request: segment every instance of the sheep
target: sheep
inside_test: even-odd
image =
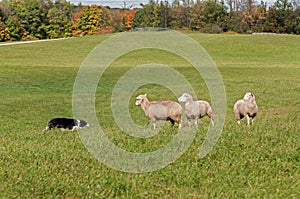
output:
[[[211,106],[210,106],[209,102],[201,100],[195,101],[193,99],[191,95],[187,93],[183,93],[178,99],[179,102],[184,102],[185,104],[185,113],[187,120],[188,118],[189,127],[191,127],[191,120],[194,119],[195,126],[198,127],[198,120],[203,117],[207,115],[210,119],[212,126],[214,126],[213,115]]]
[[[237,124],[240,125],[240,120],[244,118],[245,116],[247,119],[247,124],[249,127],[250,123],[250,117],[252,120],[252,124],[253,126],[254,119],[258,112],[258,107],[255,100],[255,96],[253,93],[249,92],[248,92],[244,95],[243,99],[238,100],[234,105],[233,110]]]
[[[140,95],[136,97],[136,100],[135,105],[140,106],[143,110],[147,118],[150,119],[153,125],[153,128],[156,129],[156,121],[159,120],[166,120],[171,122],[172,126],[176,123],[178,123],[180,129],[181,127],[181,117],[183,110],[180,104],[174,101],[169,100],[157,101],[152,101],[150,102],[147,98],[147,94],[143,94],[145,95]]]

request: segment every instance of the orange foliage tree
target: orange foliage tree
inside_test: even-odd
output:
[[[134,13],[135,15],[136,10],[124,10],[116,9],[118,10],[113,10],[112,14],[113,16],[113,22],[112,24],[114,28],[115,33],[116,32],[120,32],[124,31],[129,30],[132,28],[132,22],[134,18]]]
[[[132,21],[134,17],[135,11],[136,10],[130,10],[130,11],[126,13],[126,18],[125,27],[128,31],[129,30],[132,28]]]

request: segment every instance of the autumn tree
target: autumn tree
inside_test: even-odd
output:
[[[291,33],[293,32],[291,23],[289,22],[293,21],[292,17],[293,7],[291,3],[286,0],[277,0],[272,7],[269,8],[269,12],[267,17],[269,21],[272,21],[273,28],[273,32],[282,33]]]
[[[109,9],[105,7],[101,7],[100,12],[101,10],[101,18],[99,23],[100,29],[103,29],[108,30],[112,29],[112,25],[113,17],[110,9]]]
[[[59,38],[75,35],[95,34],[112,31],[126,31],[138,27],[160,27],[178,29],[190,29],[196,31],[215,33],[232,30],[241,33],[266,32],[300,34],[300,6],[298,0],[276,0],[272,6],[267,7],[266,3],[257,4],[256,0],[173,0],[171,5],[168,0],[151,0],[146,4],[135,10],[125,9],[112,9],[95,5],[91,6],[83,6],[80,4],[75,6],[66,0],[0,0],[0,40],[5,41],[9,40],[13,41],[33,39]],[[230,9],[225,6],[226,2]]]
[[[112,24],[114,28],[114,32],[121,32],[130,30],[133,26],[133,21],[135,14],[136,10],[121,9],[117,9],[112,11],[113,21],[112,19]]]
[[[112,19],[112,17],[109,10],[105,7],[99,7],[96,5],[92,5],[94,6],[84,6],[82,10],[79,10],[77,14],[74,15],[74,19],[73,30],[74,30],[73,34],[76,35],[83,35],[87,34],[89,35],[98,33],[100,30],[104,28],[104,29],[109,27],[111,23]]]
[[[190,16],[191,18],[190,12],[191,12],[193,8],[190,7],[185,5],[180,5],[179,2],[174,2],[173,7],[171,13],[172,19],[171,26],[174,28],[191,28],[191,24]]]
[[[76,34],[83,34],[81,35],[90,34],[95,34],[98,30],[99,29],[98,24],[100,20],[101,15],[100,11],[96,5],[92,5],[94,6],[87,6],[83,8],[83,11],[80,16],[77,24],[74,24],[74,26],[76,25],[76,30],[77,30]]]
[[[2,19],[0,16],[0,42],[5,41],[11,40],[10,39],[10,34],[9,30],[2,21]]]
[[[134,17],[135,11],[136,10],[129,10],[131,11],[126,11],[126,19],[125,26],[126,30],[130,30],[132,27],[132,21]]]

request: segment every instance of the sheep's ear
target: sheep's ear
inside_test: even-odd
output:
[[[145,96],[147,96],[146,92],[144,95]]]

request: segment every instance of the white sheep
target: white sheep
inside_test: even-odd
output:
[[[189,126],[191,126],[191,120],[194,119],[195,126],[197,127],[198,125],[198,120],[203,117],[207,115],[210,119],[212,125],[214,125],[212,109],[210,105],[207,101],[200,100],[196,101],[194,101],[191,95],[187,93],[183,93],[181,97],[178,98],[179,103],[180,102],[184,102],[185,104],[185,114],[188,120]]]
[[[237,121],[237,124],[240,124],[240,120],[244,118],[245,116],[247,119],[247,125],[250,125],[250,117],[252,120],[252,124],[253,124],[255,116],[256,116],[258,111],[258,107],[256,103],[254,94],[250,92],[247,92],[244,96],[244,98],[237,101],[234,105],[233,109],[236,121]]]
[[[146,116],[150,119],[153,124],[154,129],[156,129],[156,121],[159,120],[169,120],[173,126],[176,123],[174,122],[178,123],[180,129],[181,127],[181,116],[183,111],[182,108],[179,103],[170,100],[156,101],[152,101],[150,102],[147,98],[147,94],[143,95],[136,96],[136,100],[135,105],[140,106],[143,110],[144,111]]]

